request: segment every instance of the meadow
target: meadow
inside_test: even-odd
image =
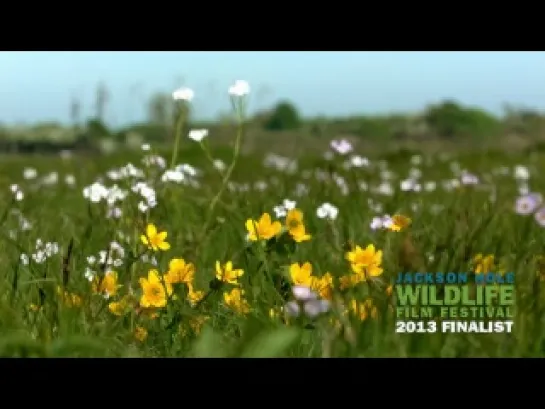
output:
[[[173,145],[167,149],[143,142],[141,152],[122,152],[109,155],[3,156],[0,166],[1,228],[0,321],[0,357],[537,357],[545,355],[543,288],[545,277],[545,214],[540,193],[545,189],[543,153],[430,153],[367,154],[341,138],[332,140],[322,152],[292,155],[271,152],[248,154],[240,151],[244,137],[246,84],[238,83],[229,90],[236,124],[232,137],[232,151],[217,153],[207,142],[215,136],[202,128],[183,132],[185,107],[191,103],[192,92],[184,88],[173,93],[181,113]],[[395,334],[395,294],[391,287],[399,272],[429,272],[467,271],[477,275],[489,271],[514,272],[516,279],[516,315],[512,333],[487,334]]]

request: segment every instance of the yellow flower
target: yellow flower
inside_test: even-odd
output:
[[[182,283],[188,284],[192,282],[194,278],[195,270],[195,266],[191,263],[186,263],[183,258],[173,258],[169,263],[169,269],[167,273],[164,277],[167,282],[171,284]]]
[[[364,281],[362,275],[350,274],[346,274],[348,275],[341,276],[339,280],[341,290],[351,288]]]
[[[272,222],[271,217],[268,213],[264,213],[258,221],[250,219],[247,220],[245,225],[248,232],[248,239],[251,241],[256,241],[261,239],[268,240],[275,236],[279,234],[282,228],[281,223],[277,221]]]
[[[107,271],[102,278],[95,276],[92,283],[92,289],[95,294],[102,294],[107,297],[115,296],[119,287],[118,282],[118,276],[116,272],[112,271]]]
[[[35,304],[31,303],[29,306],[29,309],[34,312],[39,312],[37,311],[41,310],[41,306],[39,306]]]
[[[223,282],[231,284],[238,284],[238,278],[242,276],[245,272],[241,269],[233,269],[233,263],[230,261],[226,262],[223,269],[219,261],[216,261],[216,279]]]
[[[240,314],[246,314],[251,310],[248,303],[243,297],[245,292],[239,288],[234,288],[229,292],[225,292],[223,295],[224,301],[227,306],[232,309],[236,312]]]
[[[296,242],[300,242],[307,241],[311,239],[311,235],[307,234],[305,226],[303,222],[303,214],[300,210],[296,209],[292,209],[288,211],[285,222],[288,232]]]
[[[160,308],[165,307],[167,303],[167,298],[172,294],[173,290],[171,284],[162,282],[157,270],[152,269],[148,273],[147,279],[143,277],[139,279],[139,282],[143,292],[140,301],[140,305],[145,308],[151,308],[149,307]]]
[[[333,278],[330,273],[326,273],[321,277],[314,277],[311,284],[311,289],[318,293],[320,297],[327,300],[331,300],[333,295]]]
[[[391,297],[393,292],[393,285],[389,285],[385,290],[386,295],[389,297]]]
[[[193,331],[197,334],[201,333],[202,328],[204,325],[210,318],[209,316],[198,316],[190,318],[189,323],[190,326]]]
[[[129,298],[130,297],[126,296],[115,302],[111,302],[108,304],[108,308],[111,313],[117,316],[121,316],[128,312],[129,302]]]
[[[276,319],[280,317],[280,311],[276,308],[271,308],[269,311],[269,317],[272,319]]]
[[[398,232],[406,228],[411,224],[412,220],[408,217],[403,215],[397,214],[391,217],[391,223],[387,228],[392,231],[397,232]]]
[[[192,284],[190,282],[188,285],[188,299],[191,305],[194,306],[198,303],[204,298],[205,294],[204,292],[199,290],[195,290]]]
[[[298,263],[293,263],[290,267],[290,276],[292,281],[294,285],[299,285],[304,286],[311,287],[313,281],[312,272],[312,266],[309,262],[305,262],[305,263],[301,265]]]
[[[80,296],[76,294],[68,292],[69,291],[63,290],[59,285],[57,288],[57,293],[62,302],[66,307],[71,308],[77,307],[81,306],[82,302],[82,300]]]
[[[134,333],[134,337],[140,342],[144,342],[146,339],[148,335],[148,331],[143,327],[140,326],[136,327]]]
[[[351,251],[346,254],[346,259],[351,263],[352,271],[356,274],[361,276],[361,281],[365,281],[367,278],[380,276],[384,271],[381,267],[383,251],[379,250],[377,252],[373,244],[369,244],[364,250],[358,245]]]
[[[484,257],[482,253],[480,253],[475,256],[473,260],[474,270],[475,274],[481,274],[485,273],[494,272],[495,266],[495,259],[494,255],[490,254]]]
[[[165,251],[170,249],[170,244],[165,241],[167,237],[167,231],[159,232],[154,224],[148,224],[146,228],[146,235],[141,235],[140,240],[141,238],[142,243],[154,251],[161,250]]]
[[[373,303],[371,299],[366,299],[363,303],[359,303],[355,300],[351,300],[350,305],[350,310],[359,320],[364,321],[370,317],[376,319],[378,315],[378,311],[376,307]]]

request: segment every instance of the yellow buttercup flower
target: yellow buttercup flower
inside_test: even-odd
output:
[[[339,279],[340,285],[340,289],[342,290],[354,287],[358,284],[364,281],[363,279],[364,277],[360,275],[354,274],[346,274],[348,275],[341,276]]]
[[[352,270],[354,273],[361,276],[361,280],[364,281],[370,277],[375,277],[379,276],[383,273],[383,269],[381,268],[382,258],[383,254],[381,250],[376,250],[374,244],[369,244],[364,250],[358,245],[351,251],[346,254],[346,259],[350,262]]]
[[[240,314],[247,314],[250,310],[249,304],[244,298],[244,291],[237,287],[228,292],[225,292],[223,295],[224,301],[227,306],[236,312]]]
[[[226,262],[224,266],[222,267],[219,261],[216,261],[216,279],[222,282],[233,284],[238,284],[238,278],[242,276],[245,272],[241,269],[233,269],[233,263],[230,261]]]
[[[378,315],[378,311],[376,307],[373,303],[371,299],[367,299],[362,303],[360,303],[355,300],[351,300],[350,305],[350,312],[354,314],[360,321],[364,321],[370,317],[376,319]]]
[[[57,294],[59,297],[64,306],[68,307],[69,308],[80,307],[82,303],[82,300],[80,296],[74,293],[64,290],[59,286],[57,288]]]
[[[146,339],[148,335],[148,331],[143,327],[140,326],[136,327],[134,333],[134,337],[140,342],[144,342]]]
[[[193,263],[188,263],[182,258],[173,258],[169,263],[169,270],[165,276],[165,280],[171,284],[182,283],[188,284],[192,282],[194,278],[195,271],[195,267]]]
[[[190,318],[189,323],[190,326],[193,331],[197,334],[201,333],[202,328],[204,325],[210,318],[209,316],[198,316]]]
[[[312,266],[309,262],[305,262],[305,263],[301,265],[298,263],[294,263],[290,265],[290,276],[292,281],[294,285],[297,285],[311,287],[313,281],[312,272]]]
[[[166,306],[169,297],[173,291],[172,286],[168,283],[163,283],[157,270],[149,270],[147,279],[143,277],[139,279],[139,282],[143,293],[140,300],[140,305],[144,308],[148,308],[152,307],[157,308],[161,308]]]
[[[126,296],[117,301],[111,302],[108,304],[108,308],[111,313],[117,316],[121,316],[127,313],[130,305],[129,298],[130,297]]]
[[[495,268],[495,259],[494,255],[490,254],[484,257],[481,252],[474,257],[473,262],[474,270],[475,274],[480,274],[494,272]]]
[[[321,277],[314,277],[311,283],[311,289],[319,294],[320,297],[327,300],[331,300],[333,296],[333,278],[330,273],[326,273]]]
[[[167,237],[167,231],[159,232],[154,224],[148,224],[146,228],[146,234],[141,236],[140,238],[143,244],[153,251],[163,250],[164,251],[170,249],[170,244],[165,241]]]
[[[279,234],[282,228],[281,223],[277,221],[272,222],[271,217],[268,213],[264,213],[258,221],[250,219],[247,220],[245,225],[248,232],[248,239],[251,241],[264,240],[268,240],[275,236]]]
[[[203,299],[205,295],[204,291],[196,290],[195,290],[193,286],[190,282],[188,285],[188,298],[189,302],[193,307],[197,304]]]
[[[391,222],[387,227],[387,229],[396,232],[402,231],[410,225],[412,221],[409,217],[399,214],[395,215],[391,217]]]
[[[286,226],[288,232],[296,242],[300,242],[307,241],[311,239],[311,235],[307,234],[305,226],[303,222],[303,214],[300,210],[296,209],[292,209],[288,211],[285,222]]]
[[[102,278],[95,276],[92,283],[92,289],[95,294],[101,294],[107,297],[115,296],[119,287],[118,282],[118,276],[116,272],[112,271],[107,271]]]

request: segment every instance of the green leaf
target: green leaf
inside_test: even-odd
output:
[[[298,329],[293,328],[282,328],[259,335],[246,347],[241,357],[250,358],[281,357],[298,339],[300,334]]]

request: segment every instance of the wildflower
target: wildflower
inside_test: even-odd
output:
[[[514,169],[514,178],[520,181],[524,181],[529,179],[530,177],[530,173],[528,168],[524,166],[520,165],[517,165]]]
[[[202,140],[208,136],[209,131],[206,129],[193,129],[189,131],[188,137],[193,140],[197,142],[201,142]]]
[[[238,283],[237,279],[245,273],[242,269],[233,269],[233,264],[230,260],[224,264],[223,269],[219,261],[216,261],[216,279],[222,282],[237,285]]]
[[[316,215],[317,213],[317,217],[324,219],[334,220],[337,218],[338,214],[338,208],[329,203],[323,203],[317,210]]]
[[[192,282],[194,278],[195,268],[194,263],[188,263],[182,258],[173,258],[169,263],[169,269],[167,273],[164,277],[166,282],[173,284],[180,283],[184,283],[188,284]]]
[[[167,299],[173,292],[172,286],[168,283],[162,283],[158,271],[153,269],[148,272],[147,279],[143,277],[139,279],[139,282],[143,292],[140,301],[140,305],[145,308],[151,308],[149,307],[160,308],[165,307],[167,303]]]
[[[234,288],[229,292],[225,292],[223,295],[224,301],[227,306],[232,309],[236,312],[240,314],[247,314],[250,310],[249,304],[247,302],[243,297],[245,292],[239,288]]]
[[[230,87],[228,91],[231,96],[236,97],[243,97],[249,94],[250,90],[250,86],[249,86],[248,82],[247,82],[243,80],[236,80],[234,84]]]
[[[172,93],[172,98],[177,101],[182,100],[187,102],[191,102],[191,101],[194,97],[194,92],[192,89],[183,87],[176,90]]]
[[[41,306],[37,305],[33,303],[32,302],[29,306],[29,310],[35,312],[37,312],[41,310]]]
[[[393,285],[389,285],[385,290],[386,295],[389,297],[391,297],[393,292]]]
[[[348,274],[343,276],[342,275],[339,279],[340,285],[341,290],[342,290],[354,287],[358,284],[364,281],[364,276],[355,274]]]
[[[202,328],[204,325],[210,318],[209,316],[195,316],[197,317],[193,317],[189,320],[189,324],[192,330],[197,334],[201,333]]]
[[[144,342],[146,339],[148,335],[148,331],[143,327],[139,326],[135,328],[134,335],[135,339],[139,341],[140,342]]]
[[[119,316],[121,316],[128,312],[129,303],[128,301],[128,297],[123,297],[121,300],[108,303],[108,307],[109,311],[114,315]]]
[[[269,311],[269,316],[271,319],[275,319],[279,318],[280,314],[280,310],[279,312],[278,308],[271,308]]]
[[[373,303],[371,299],[366,299],[363,303],[359,303],[355,300],[351,300],[350,305],[350,312],[354,314],[360,321],[364,321],[370,317],[376,319],[378,315],[378,311],[376,307]]]
[[[299,286],[305,286],[310,288],[312,284],[313,280],[312,273],[312,266],[309,262],[305,262],[305,263],[301,265],[298,263],[294,263],[290,265],[290,276],[292,281],[294,285]]]
[[[408,227],[411,223],[411,219],[403,215],[397,214],[391,217],[391,223],[388,223],[387,229],[394,232],[398,232]]]
[[[188,282],[188,294],[187,296],[189,301],[192,306],[194,306],[197,304],[204,298],[205,294],[203,291],[199,290],[195,290],[192,284]]]
[[[332,300],[333,290],[333,278],[330,273],[326,273],[321,277],[315,277],[312,281],[311,288],[318,293],[321,298],[328,300]]]
[[[246,228],[248,232],[248,239],[251,241],[256,241],[261,239],[268,240],[275,236],[279,234],[282,228],[281,223],[277,221],[272,222],[271,217],[268,213],[264,213],[258,221],[250,219],[246,220]]]
[[[536,221],[541,227],[545,227],[545,207],[543,207],[541,208],[535,212],[534,217]]]
[[[347,140],[343,139],[341,140],[335,140],[331,141],[330,145],[333,150],[342,155],[345,155],[351,152],[353,149],[352,145]]]
[[[95,294],[101,294],[108,298],[115,295],[119,287],[118,282],[118,276],[116,272],[112,271],[109,271],[104,274],[104,277],[101,278],[97,276],[94,276],[92,284],[92,289]]]
[[[146,228],[146,235],[141,235],[140,239],[144,245],[151,249],[155,251],[160,250],[166,250],[170,249],[170,244],[165,241],[167,237],[167,231],[159,232],[154,224],[148,224]]]
[[[350,262],[352,270],[354,273],[361,276],[362,281],[364,281],[369,277],[376,277],[381,275],[383,271],[381,267],[382,259],[382,251],[380,250],[376,251],[374,244],[370,244],[364,249],[357,245],[353,250],[346,253],[346,259]]]
[[[473,259],[473,263],[474,269],[475,274],[485,274],[490,272],[494,272],[495,266],[495,259],[494,255],[490,254],[484,257],[482,253],[478,253]]]
[[[527,215],[531,214],[535,212],[542,202],[542,195],[535,193],[531,193],[522,196],[517,199],[515,205],[515,210],[517,214],[523,215]]]
[[[80,296],[76,294],[68,292],[69,291],[63,290],[60,286],[58,287],[57,288],[57,293],[62,302],[66,307],[71,308],[77,307],[81,306],[82,302],[82,300]]]
[[[304,286],[295,286],[292,290],[295,300],[289,302],[284,306],[284,310],[288,316],[293,317],[299,316],[302,310],[307,317],[314,318],[323,313],[328,312],[330,305],[328,300],[322,300],[318,299],[318,294],[317,294],[309,288]]]
[[[300,210],[296,209],[292,209],[288,211],[285,222],[288,232],[297,243],[305,241],[312,239],[310,235],[306,233],[305,226],[303,222],[303,214]]]

